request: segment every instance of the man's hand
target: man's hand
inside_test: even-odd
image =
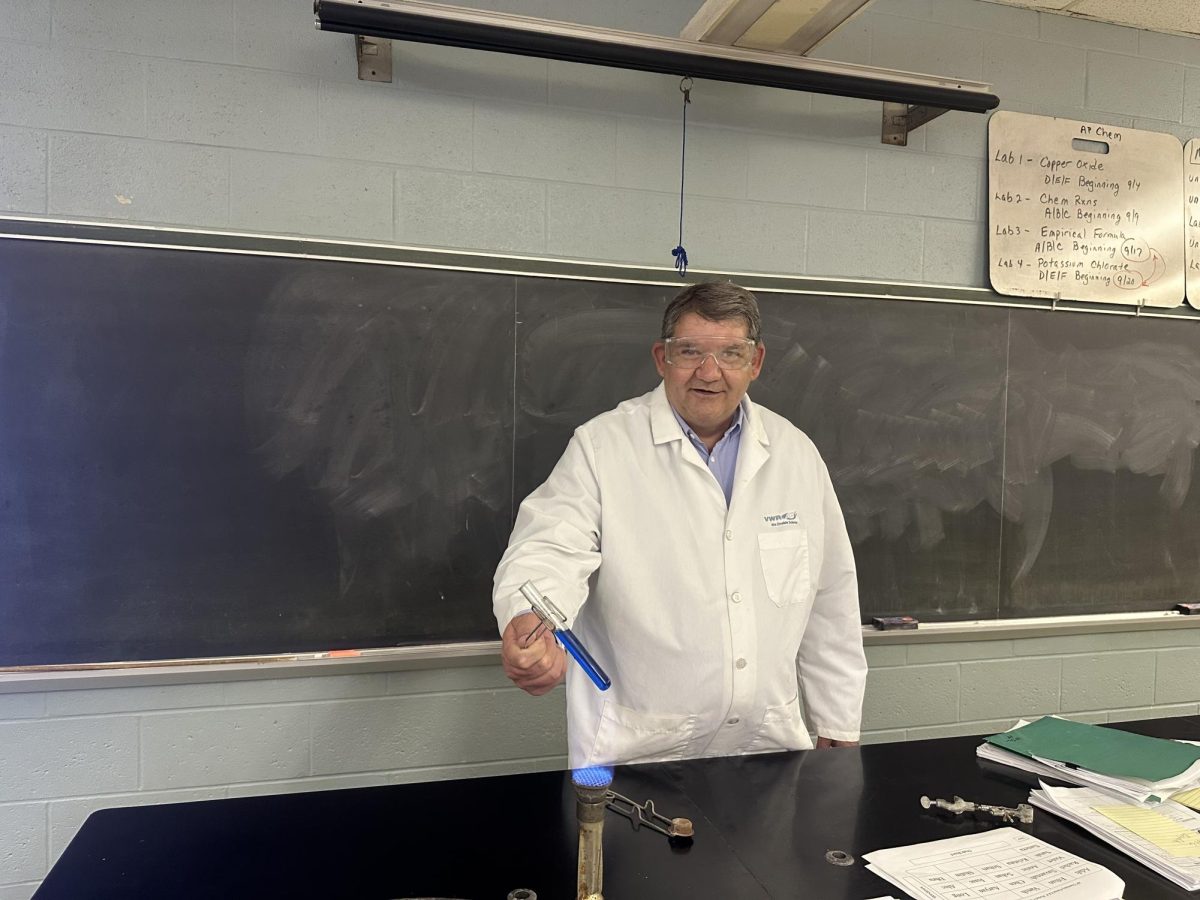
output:
[[[566,670],[566,653],[550,631],[546,629],[527,647],[522,646],[524,639],[539,626],[540,620],[533,612],[520,615],[510,621],[502,634],[502,660],[505,673],[517,686],[534,696],[539,696],[548,692],[563,680]]]
[[[822,749],[844,747],[854,747],[859,746],[859,741],[851,741],[837,740],[818,735],[816,745],[816,749]]]

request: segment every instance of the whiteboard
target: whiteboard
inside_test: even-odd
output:
[[[1184,299],[1184,242],[1180,219],[1183,206],[1180,142],[1172,135],[1001,110],[989,121],[989,241],[990,279],[995,290],[1001,294],[1157,307],[1177,307]]]
[[[1184,158],[1184,188],[1186,200],[1185,221],[1186,249],[1185,253],[1186,267],[1186,290],[1188,303],[1195,308],[1200,308],[1200,139],[1194,138],[1186,142]]]

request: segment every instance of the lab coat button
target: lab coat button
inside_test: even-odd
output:
[[[742,599],[740,593],[736,591],[731,594],[730,598],[733,603],[740,603]]]
[[[732,541],[733,537],[733,534],[731,530],[725,530],[725,539],[728,541]]]
[[[737,725],[740,721],[739,717],[734,716],[728,719],[726,725]]]
[[[748,665],[746,658],[738,658],[735,664],[737,669],[744,669]]]

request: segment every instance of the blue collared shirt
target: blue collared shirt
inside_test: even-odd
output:
[[[744,418],[743,405],[739,404],[733,423],[715,445],[710,453],[704,443],[672,406],[672,412],[683,431],[716,479],[724,494],[728,506],[731,498]]]

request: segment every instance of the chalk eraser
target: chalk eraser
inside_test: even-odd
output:
[[[919,620],[911,616],[887,616],[885,617],[873,617],[872,622],[875,628],[881,630],[914,630],[918,628]]]
[[[1175,605],[1174,609],[1179,612],[1185,615],[1200,615],[1200,603],[1194,602],[1183,602]]]

